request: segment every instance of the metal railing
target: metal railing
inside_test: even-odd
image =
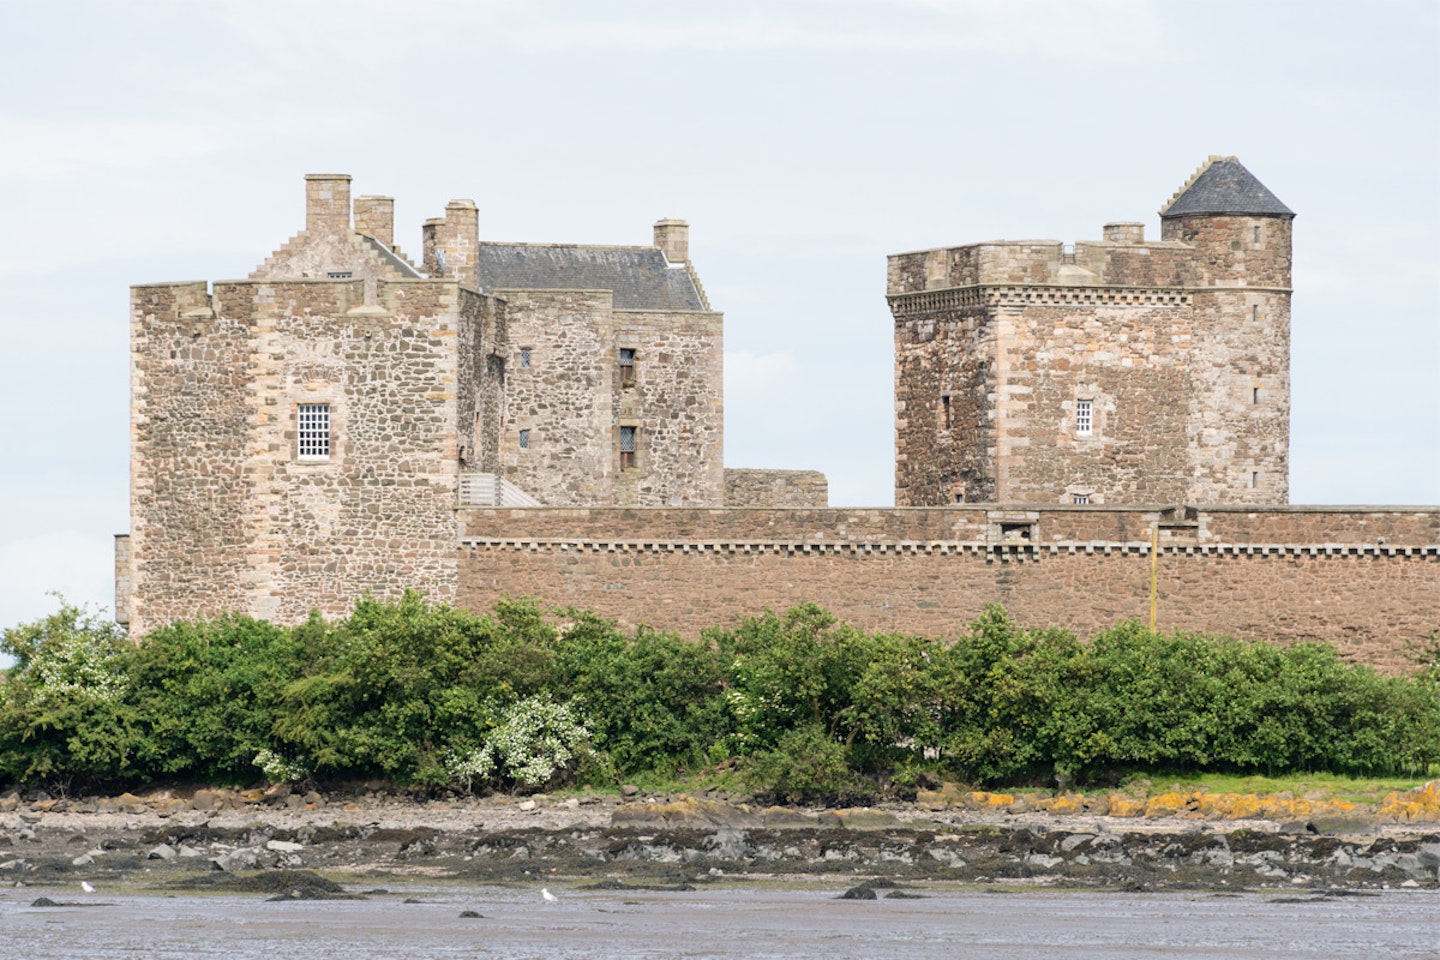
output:
[[[465,473],[460,475],[459,494],[460,506],[485,506],[518,507],[543,506],[543,504],[515,485],[492,473]]]

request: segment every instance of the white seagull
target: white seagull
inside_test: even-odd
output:
[[[542,899],[546,902],[558,902],[559,898],[546,889],[542,887],[541,893]]]
[[[87,881],[81,881],[81,888],[86,893],[94,893],[96,889],[92,884]]]

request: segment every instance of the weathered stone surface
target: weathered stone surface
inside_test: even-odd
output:
[[[896,504],[914,506],[983,501],[1050,503],[1284,503],[1288,496],[1289,359],[1291,213],[1264,214],[1180,215],[1164,217],[1160,242],[1145,243],[1140,224],[1107,225],[1104,241],[1076,243],[1070,253],[1060,242],[994,242],[891,256],[888,293],[896,327]],[[1082,425],[1078,404],[1090,405]]]

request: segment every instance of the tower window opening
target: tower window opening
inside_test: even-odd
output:
[[[1260,395],[1260,388],[1254,387],[1252,390],[1252,404],[1259,405]]]
[[[949,394],[941,394],[942,425],[944,430],[948,431],[952,429],[952,419],[951,398]]]
[[[298,457],[303,460],[324,460],[329,459],[331,452],[330,421],[330,404],[300,404],[298,410]]]
[[[521,347],[519,354],[520,367],[523,369],[528,369],[532,367],[531,347]]]
[[[1088,505],[1090,502],[1090,498],[1088,494],[1075,494],[1071,496],[1073,505]]]
[[[1253,242],[1258,243],[1260,242],[1260,226],[1256,225],[1253,228]]]
[[[1252,321],[1258,321],[1258,304],[1256,305],[1252,305]]]
[[[1259,475],[1258,472],[1252,472],[1251,477],[1251,489],[1258,488],[1258,479]]]
[[[528,449],[530,444],[530,429],[520,429],[518,435],[518,444],[520,449]]]
[[[1079,436],[1088,436],[1092,434],[1093,428],[1093,400],[1076,400],[1075,433]]]
[[[636,467],[636,454],[637,426],[621,426],[620,431],[620,469],[632,469]]]
[[[635,378],[635,360],[636,350],[632,348],[619,348],[619,371],[622,382],[633,382]]]

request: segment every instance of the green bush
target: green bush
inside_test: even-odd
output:
[[[0,782],[71,784],[137,783],[160,778],[237,782],[315,777],[320,780],[383,777],[407,785],[529,788],[641,775],[664,778],[736,757],[754,789],[788,799],[823,803],[861,796],[879,783],[912,784],[931,774],[979,783],[1080,780],[1151,770],[1284,773],[1316,771],[1371,775],[1424,771],[1440,761],[1440,669],[1428,647],[1415,677],[1387,676],[1343,662],[1333,647],[1311,643],[1284,647],[1183,633],[1157,634],[1125,622],[1083,643],[1068,630],[1026,630],[993,606],[953,640],[864,633],[810,604],[706,632],[700,643],[645,629],[631,633],[582,610],[548,612],[530,601],[504,601],[482,616],[407,594],[394,600],[361,599],[349,616],[329,623],[317,615],[292,629],[238,616],[169,624],[131,645],[117,626],[64,601],[54,615],[3,631],[0,649],[17,660],[0,687]]]
[[[59,611],[35,621],[0,632],[0,651],[16,659],[0,689],[0,779],[21,782],[40,780],[59,783],[115,780],[140,772],[136,757],[143,747],[142,723],[126,696],[129,686],[125,658],[131,649],[121,628],[84,607],[70,604],[61,599]]]

